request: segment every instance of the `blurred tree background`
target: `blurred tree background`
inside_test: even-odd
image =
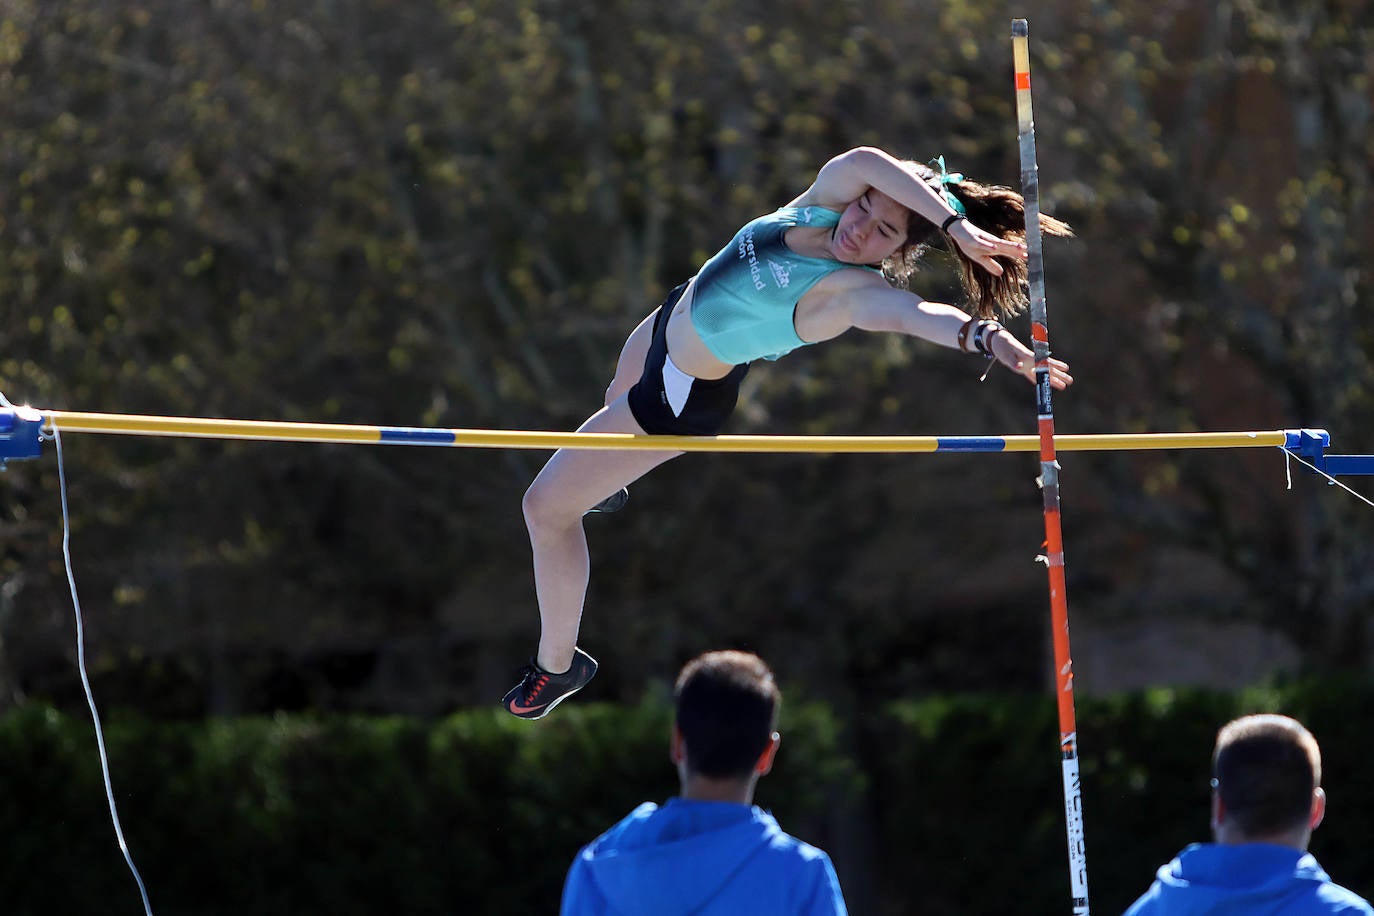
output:
[[[1338,453],[1374,452],[1374,333],[1359,320],[1370,293],[1373,13],[1358,0],[1046,0],[1033,5],[923,0],[566,3],[559,0],[60,0],[5,0],[0,6],[0,392],[46,409],[427,426],[570,430],[597,407],[626,333],[745,221],[795,196],[830,155],[866,143],[1015,187],[1018,174],[1008,23],[1029,15],[1043,208],[1075,225],[1077,240],[1046,243],[1051,339],[1079,382],[1055,401],[1059,433],[1330,428]],[[74,554],[95,688],[103,705],[171,719],[290,710],[438,714],[496,699],[534,644],[538,627],[519,498],[546,455],[538,452],[351,447],[78,436],[64,439]],[[850,716],[869,698],[958,690],[1042,691],[1051,680],[1036,460],[1029,456],[688,456],[644,480],[621,515],[589,520],[594,565],[582,642],[604,665],[587,698],[631,702],[697,651],[733,644],[762,652],[788,684]],[[1369,670],[1374,523],[1369,507],[1265,451],[1061,454],[1077,687],[1095,693],[1165,682],[1233,686],[1280,671]],[[933,345],[856,333],[752,371],[730,433],[1033,434],[1032,388]],[[50,456],[8,470],[0,526],[0,708],[39,700],[80,709],[71,605],[62,567],[57,462]],[[936,257],[916,287],[931,299],[954,297],[953,276]]]

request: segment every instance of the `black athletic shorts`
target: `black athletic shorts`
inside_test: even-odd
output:
[[[748,364],[737,365],[724,377],[714,380],[697,379],[682,372],[668,359],[666,336],[669,316],[686,288],[685,282],[670,293],[655,315],[651,343],[641,377],[628,391],[628,403],[633,416],[647,434],[711,436],[718,433],[736,406],[740,385],[748,370]]]

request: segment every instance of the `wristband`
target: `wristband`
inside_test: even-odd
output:
[[[964,215],[959,213],[953,213],[946,218],[940,226],[940,230],[943,232],[947,232],[952,223],[959,220],[964,220],[968,218]]]
[[[983,319],[978,322],[973,335],[973,342],[976,350],[990,358],[994,357],[991,347],[991,337],[1003,329],[1003,325],[998,321],[990,319]]]

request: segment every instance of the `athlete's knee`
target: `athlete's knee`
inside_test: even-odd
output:
[[[536,479],[526,490],[522,499],[522,511],[527,527],[532,529],[538,526],[544,514],[546,500],[540,482]]]
[[[526,491],[522,500],[522,510],[528,529],[532,532],[537,530],[565,526],[580,519],[582,511],[575,508],[568,508],[564,501],[559,498],[558,488],[537,477]]]

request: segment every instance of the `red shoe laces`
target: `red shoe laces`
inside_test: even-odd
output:
[[[545,674],[540,674],[534,683],[527,692],[527,702],[534,699],[542,690],[544,686],[548,683],[549,677]]]

